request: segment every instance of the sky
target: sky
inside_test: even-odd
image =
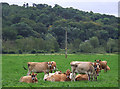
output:
[[[32,3],[41,4],[47,4],[53,6],[56,4],[57,4],[65,8],[68,7],[73,7],[74,9],[78,9],[84,11],[89,11],[87,12],[93,11],[94,13],[98,13],[110,15],[113,15],[117,17],[118,15],[118,4],[119,0],[0,0],[0,2],[6,2],[10,4],[10,5],[15,4],[22,6],[24,3],[29,3],[29,5],[32,5]]]

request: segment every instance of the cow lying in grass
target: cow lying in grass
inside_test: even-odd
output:
[[[47,73],[48,75],[50,71],[51,73],[53,70],[56,71],[56,62],[52,61],[53,62],[30,62],[26,63],[28,64],[28,71],[27,75],[28,75],[32,72],[40,73],[43,72],[46,74]],[[23,68],[26,70],[27,70],[25,67]]]
[[[107,61],[95,60],[96,62],[100,64],[100,70],[104,69],[104,72],[108,72],[106,71],[111,69],[109,67],[107,64]]]
[[[85,62],[74,61],[70,63],[71,65],[72,72],[72,76],[71,80],[74,81],[75,81],[75,79],[76,75],[74,74],[79,73],[84,73],[88,75],[88,79],[91,80],[89,79],[93,80],[93,75],[94,77],[95,82],[97,79],[97,75],[99,74],[100,68],[100,64],[99,63]]]
[[[75,77],[75,81],[88,80],[88,75],[86,74],[79,74]]]
[[[46,80],[47,78],[52,76],[53,75],[58,74],[62,74],[62,72],[61,71],[57,71],[54,73],[45,74],[43,80]]]
[[[46,78],[45,81],[61,81],[62,82],[67,81],[71,81],[70,77],[70,73],[71,73],[69,69],[65,72],[67,73],[55,74],[51,76]]]
[[[36,76],[38,75],[33,73],[31,74],[28,75],[30,76],[25,76],[21,77],[19,81],[21,82],[32,83],[38,83],[38,80]]]

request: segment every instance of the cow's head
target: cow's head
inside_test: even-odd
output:
[[[92,64],[97,75],[98,76],[99,76],[100,68],[100,64],[95,62],[93,63]]]
[[[33,72],[31,73],[33,74],[29,74],[32,78],[32,82],[34,82],[38,81],[36,76],[38,75]]]
[[[47,65],[50,70],[52,67],[53,62],[47,62]]]
[[[68,68],[66,72],[67,73],[65,73],[68,79],[69,77],[70,79],[70,74],[71,72]]]
[[[62,74],[62,71],[56,71],[55,74]]]
[[[99,63],[101,60],[95,60],[95,62]]]

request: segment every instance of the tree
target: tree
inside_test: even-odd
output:
[[[99,45],[99,41],[97,37],[93,37],[88,40],[90,40],[90,44],[94,47],[92,48],[97,48]]]
[[[118,42],[113,39],[109,38],[108,42],[107,43],[107,49],[106,49],[108,53],[112,53],[118,51]]]
[[[7,39],[11,40],[15,40],[17,35],[17,31],[11,27],[5,27],[7,28],[3,28],[2,35],[4,40],[8,40]]]
[[[88,40],[86,41],[81,43],[80,46],[80,52],[87,53],[91,53],[93,49],[93,48],[89,41]]]
[[[17,29],[18,34],[16,35],[22,35],[23,37],[27,37],[33,35],[32,28],[27,24],[23,22],[15,24],[12,25],[12,26],[16,31]]]
[[[55,38],[50,34],[48,33],[45,38],[46,44],[46,50],[49,51],[58,52],[59,50],[59,46],[56,40],[56,38]]]

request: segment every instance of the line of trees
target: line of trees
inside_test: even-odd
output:
[[[52,52],[50,53],[59,52],[65,47],[65,31],[67,28],[68,36],[68,53],[74,53],[78,52],[87,53],[105,53],[105,52],[109,53],[118,52],[118,36],[119,38],[118,30],[118,26],[120,26],[119,22],[118,24],[119,17],[115,17],[115,16],[96,13],[90,12],[81,11],[77,9],[72,8],[72,7],[68,8],[64,8],[56,4],[54,7],[50,6],[46,4],[35,4],[30,7],[27,3],[27,8],[25,5],[21,6],[15,5],[10,5],[7,3],[2,3],[2,12],[3,10],[2,17],[2,29],[3,27],[2,32],[3,42],[2,40],[3,45],[2,49],[3,53],[45,53]]]

